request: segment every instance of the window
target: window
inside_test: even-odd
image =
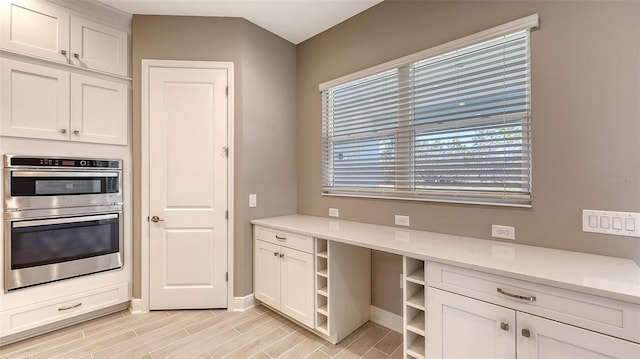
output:
[[[323,110],[323,194],[522,206],[531,206],[530,84],[529,31],[531,20],[530,16],[521,29],[513,30],[513,22],[497,28],[395,61],[392,66],[384,65],[356,74],[321,85]]]

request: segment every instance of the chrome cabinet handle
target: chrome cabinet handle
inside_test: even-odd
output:
[[[286,236],[279,236],[277,235],[275,236],[277,240],[282,242],[286,241],[287,237],[286,239]]]
[[[58,307],[58,311],[64,311],[79,307],[80,306],[82,305],[82,302],[79,303],[71,306],[59,308]]]
[[[156,223],[161,221],[165,221],[162,219],[161,219],[157,216],[153,216],[151,219],[152,222]]]
[[[66,134],[67,133],[67,129],[60,129],[60,131],[62,134]]]
[[[65,56],[67,55],[67,51],[65,50],[61,50],[60,53]]]
[[[280,252],[280,256],[279,254],[280,258],[284,258],[285,254],[281,253]]]
[[[509,324],[506,322],[501,322],[500,327],[502,330],[507,331],[509,330]]]
[[[530,338],[530,330],[526,329],[522,329],[522,333],[521,331],[523,337]]]
[[[536,297],[534,296],[525,296],[513,294],[505,291],[500,288],[497,288],[497,292],[506,296],[507,296],[518,299],[532,302],[536,301]]]
[[[78,53],[74,53],[74,57],[77,59],[81,58],[80,57]]]
[[[72,132],[76,135],[79,135],[80,133],[80,131],[79,130],[75,130]]]
[[[275,254],[273,255],[277,257],[279,254],[276,252],[272,253]]]

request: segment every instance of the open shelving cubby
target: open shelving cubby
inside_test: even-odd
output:
[[[425,261],[411,258],[405,256],[403,259],[403,331],[405,353],[404,357],[408,359],[425,359],[426,347],[426,302],[425,298],[426,280],[426,270]]]
[[[328,336],[330,332],[330,327],[329,308],[330,304],[329,297],[329,260],[328,250],[329,244],[327,240],[317,238],[315,256],[316,274],[315,278],[316,282],[316,313],[316,330]]]

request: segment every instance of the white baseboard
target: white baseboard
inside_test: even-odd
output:
[[[129,309],[132,314],[139,314],[147,312],[143,310],[143,308],[142,299],[138,298],[132,298],[131,301]]]
[[[401,315],[396,314],[371,305],[371,321],[397,332],[402,333],[403,320]]]
[[[253,294],[249,294],[249,295],[242,297],[234,297],[232,306],[230,309],[234,311],[245,311],[255,306],[256,302]]]

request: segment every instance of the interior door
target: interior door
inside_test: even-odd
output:
[[[150,309],[174,309],[227,308],[227,159],[226,155],[228,110],[226,91],[228,78],[226,69],[152,67],[149,71],[149,206],[150,214],[149,231]]]

